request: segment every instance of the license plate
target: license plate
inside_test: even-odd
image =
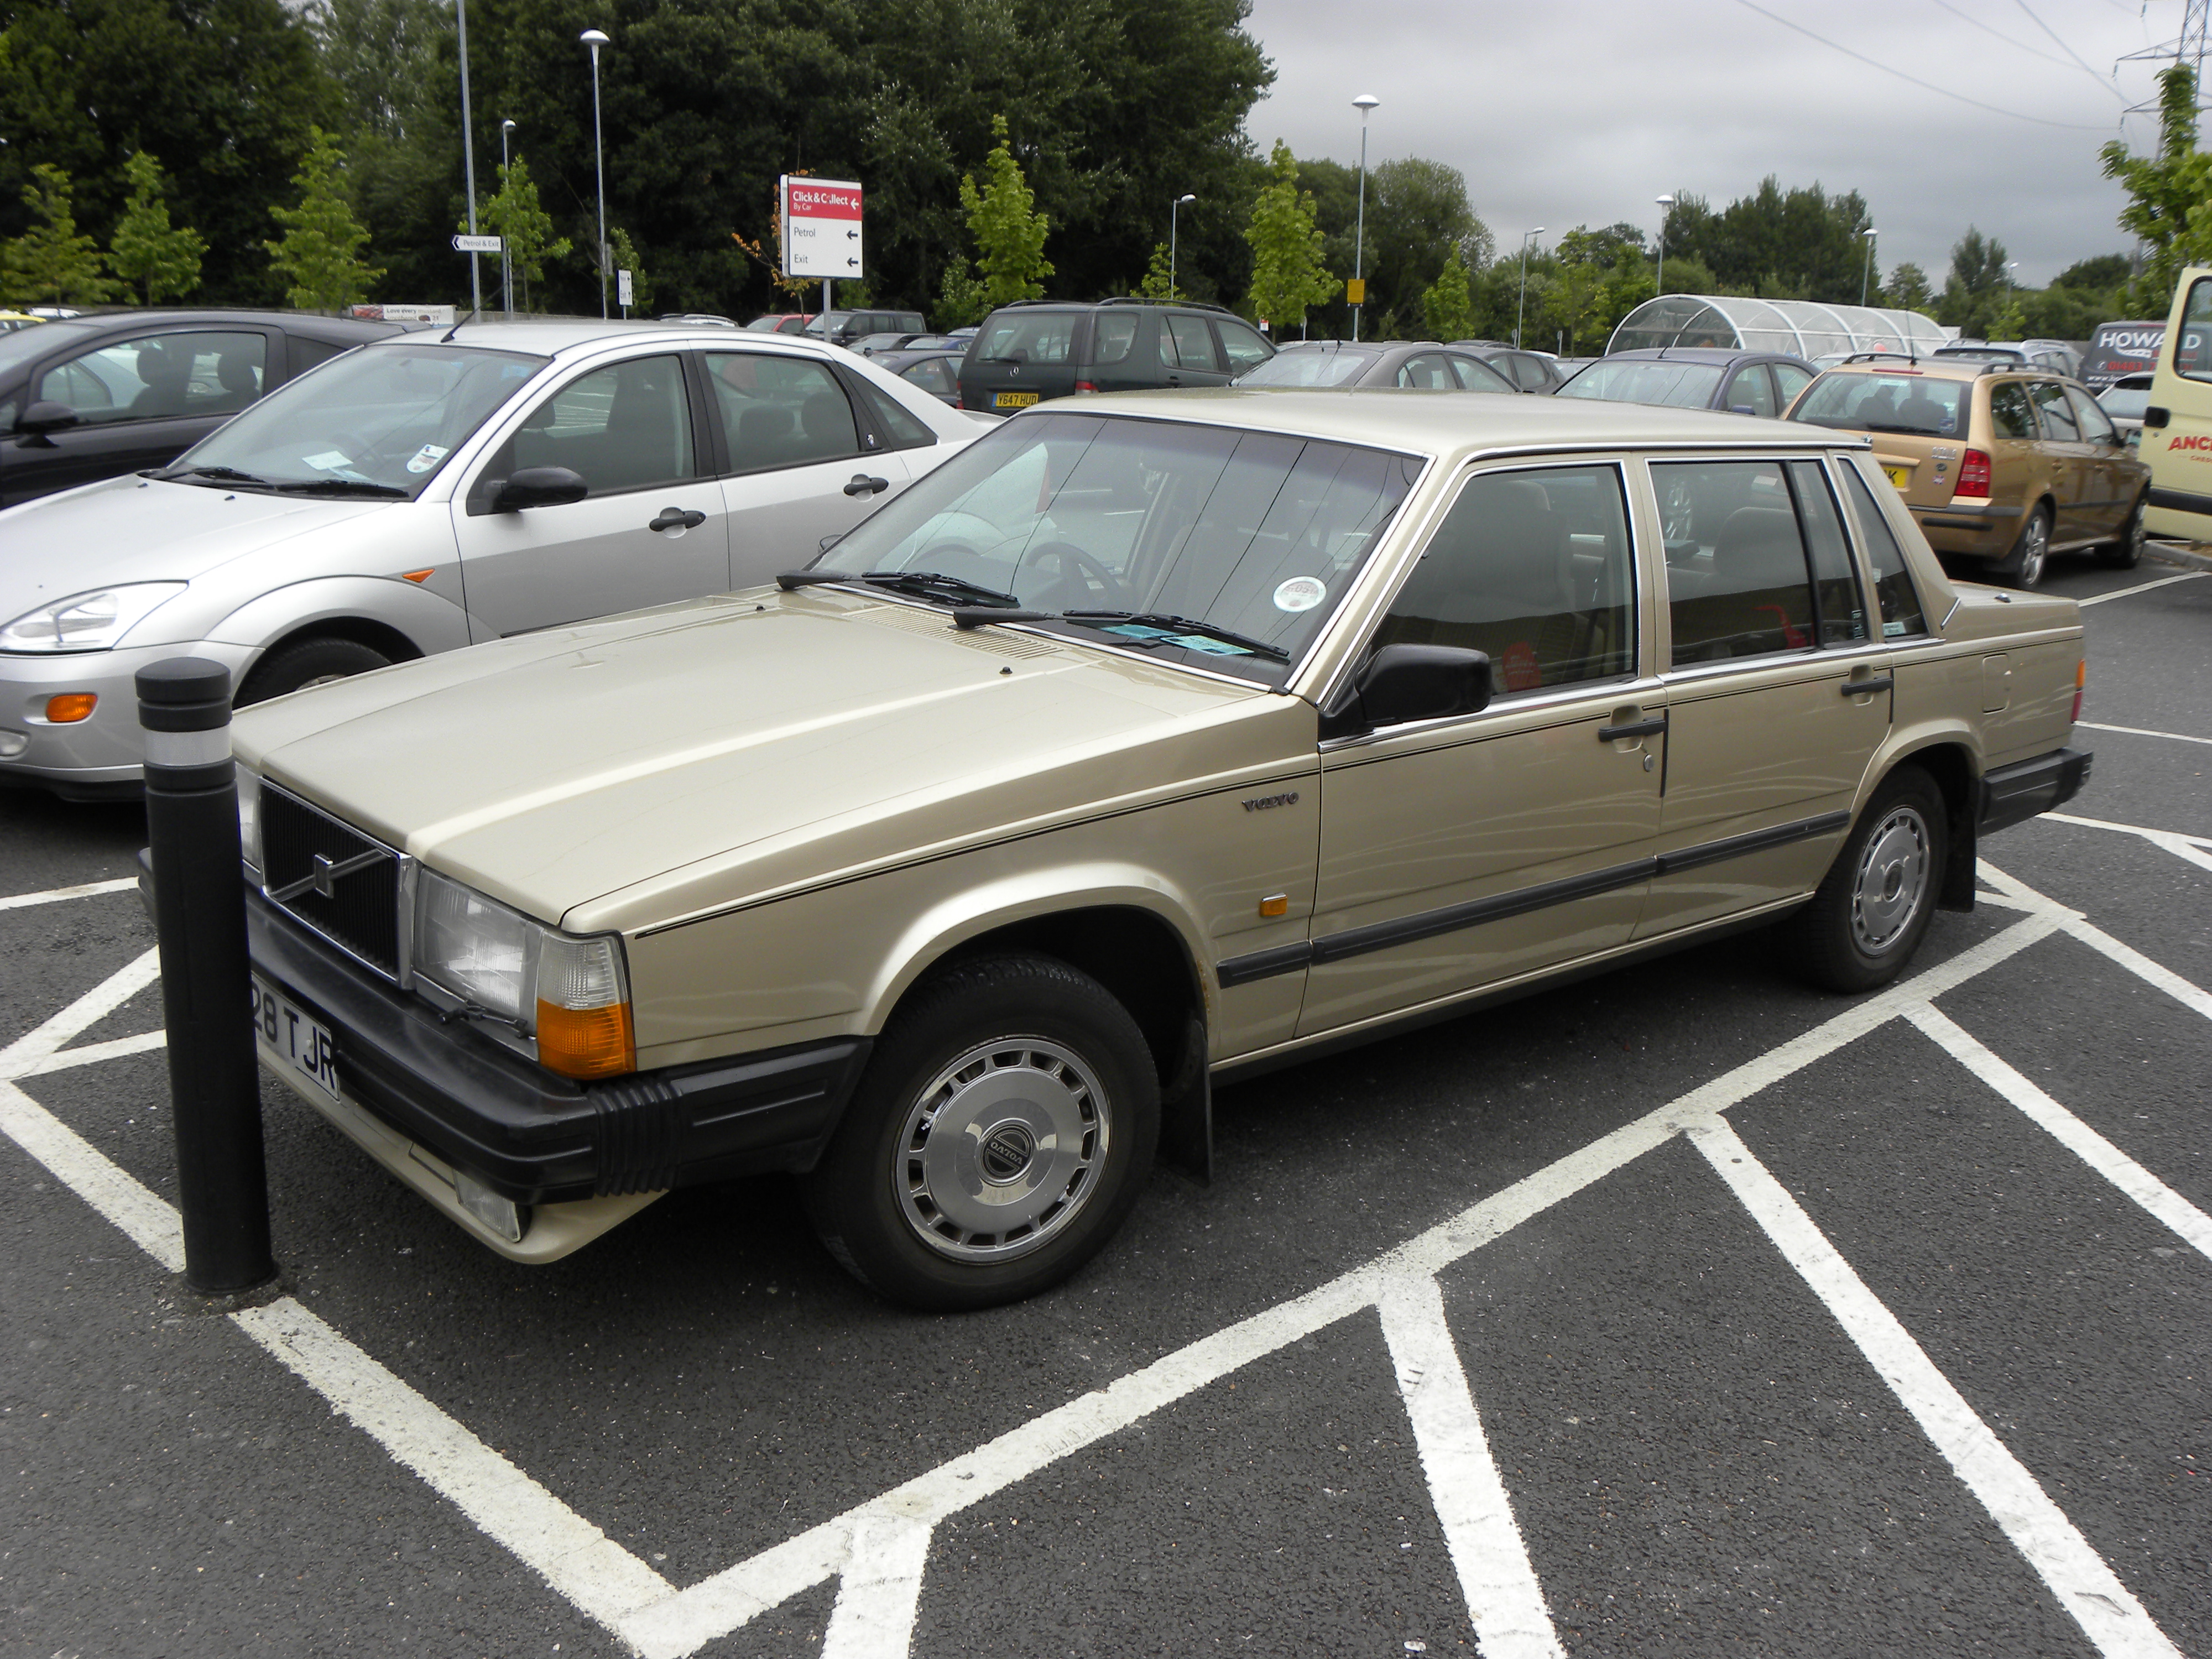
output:
[[[335,1103],[340,1099],[335,1073],[334,1048],[331,1032],[257,975],[251,981],[252,1009],[257,1046],[270,1066],[322,1092]]]
[[[1032,392],[1000,392],[994,395],[994,406],[1000,408],[1018,408],[1033,405],[1038,401],[1039,394]]]
[[[1902,492],[1909,489],[1911,475],[1911,468],[1885,465],[1883,470],[1893,484]]]

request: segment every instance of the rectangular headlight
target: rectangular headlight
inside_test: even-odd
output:
[[[242,863],[258,872],[263,868],[259,828],[260,776],[248,768],[241,765],[235,769]]]
[[[536,954],[544,930],[523,915],[467,888],[423,870],[417,878],[417,921],[413,940],[414,970],[464,1000],[527,1029]]]

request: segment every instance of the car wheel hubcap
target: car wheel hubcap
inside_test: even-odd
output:
[[[1095,1073],[1073,1050],[1040,1037],[1009,1037],[975,1047],[950,1061],[919,1094],[903,1122],[892,1179],[902,1212],[918,1238],[941,1257],[968,1263],[1006,1261],[1036,1250],[1070,1224],[1091,1196],[1107,1153],[1111,1109]]]
[[[1887,815],[1868,842],[1860,860],[1852,892],[1851,924],[1854,938],[1861,951],[1876,956],[1893,947],[1905,933],[1920,910],[1929,878],[1929,838],[1927,825],[1917,810],[1900,805]]]
[[[2047,549],[2048,530],[2040,514],[2031,520],[2025,533],[2019,575],[2023,584],[2033,584],[2039,576]]]

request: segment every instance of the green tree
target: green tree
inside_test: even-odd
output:
[[[1934,296],[1924,271],[1914,262],[1900,262],[1887,273],[1882,286],[1882,303],[1893,307],[1925,313],[1934,302]]]
[[[1042,278],[1054,274],[1054,266],[1042,253],[1049,228],[1048,218],[1035,210],[1033,192],[1010,148],[1008,123],[1003,115],[994,115],[991,125],[995,144],[985,161],[986,184],[979,190],[972,174],[963,176],[958,193],[969,229],[975,240],[988,303],[993,307],[1043,296]]]
[[[629,309],[642,313],[650,309],[653,291],[638,251],[627,231],[619,226],[610,226],[608,238],[613,264],[605,276],[611,303],[617,301],[617,272],[626,269],[631,273],[633,289]]]
[[[1467,267],[1455,249],[1437,279],[1421,295],[1422,313],[1430,337],[1446,342],[1469,337],[1473,327],[1473,307]]]
[[[991,309],[985,283],[975,275],[963,258],[945,265],[940,290],[932,313],[939,329],[950,330],[980,323]]]
[[[2081,260],[2066,269],[2052,280],[2052,286],[2092,292],[2109,292],[2118,289],[2129,282],[2131,273],[2130,259],[2125,254],[2112,254]]]
[[[1146,274],[1137,291],[1142,297],[1172,301],[1182,297],[1176,286],[1170,246],[1166,241],[1155,244]]]
[[[1301,168],[1286,143],[1278,139],[1272,153],[1267,184],[1256,194],[1249,222],[1243,234],[1254,255],[1253,276],[1246,296],[1246,309],[1255,317],[1269,322],[1279,339],[1289,328],[1304,326],[1309,309],[1338,295],[1336,280],[1323,264],[1324,237],[1316,226],[1316,199],[1299,188]]]
[[[1716,213],[1702,198],[1680,191],[1666,217],[1664,239],[1670,266],[1678,253],[1699,259],[1715,273],[1716,291],[1768,294],[1837,303],[1856,303],[1860,293],[1864,253],[1860,234],[1870,218],[1864,199],[1855,191],[1831,197],[1819,184],[1784,191],[1771,174],[1751,193]]]
[[[1383,161],[1369,173],[1366,210],[1368,311],[1376,338],[1417,328],[1421,318],[1421,296],[1455,253],[1467,267],[1479,265],[1490,257],[1492,236],[1469,204],[1464,176],[1449,165],[1419,156]]]
[[[52,163],[40,163],[32,167],[33,182],[25,187],[22,196],[34,219],[30,229],[0,249],[0,289],[13,303],[67,306],[97,303],[110,298],[114,285],[100,275],[103,260],[91,236],[78,234],[72,208],[72,185],[69,173]]]
[[[2212,156],[2197,148],[2197,84],[2194,69],[2179,63],[2160,73],[2160,143],[2155,157],[2134,157],[2119,140],[2107,142],[2100,150],[2104,173],[2121,183],[2131,199],[2118,216],[2118,224],[2141,239],[2145,249],[2142,270],[2128,288],[2124,302],[2134,316],[2165,318],[2182,270],[2190,264],[2212,263]]]
[[[465,195],[461,167],[455,29],[450,0],[313,0],[304,9],[330,88],[328,121],[347,157],[347,191],[356,215],[388,265],[379,292],[394,297],[428,301],[453,295],[465,267],[456,264],[448,240],[453,223],[465,221]],[[497,155],[498,117],[479,95],[476,130],[481,161]],[[502,14],[495,9],[484,21],[493,25],[492,43]],[[472,38],[472,55],[484,49]]]
[[[570,239],[553,235],[553,221],[542,207],[538,189],[520,156],[498,170],[499,190],[484,203],[479,219],[486,233],[501,235],[505,240],[507,265],[523,294],[521,308],[526,310],[529,285],[544,281],[545,262],[566,257],[574,248]]]
[[[384,273],[360,257],[369,234],[356,222],[343,189],[343,155],[332,135],[311,126],[309,150],[292,183],[302,192],[296,208],[271,207],[271,215],[286,230],[282,240],[264,242],[273,270],[288,281],[287,301],[302,309],[337,311],[365,297],[372,283]]]
[[[118,276],[138,287],[144,303],[151,307],[165,298],[181,296],[198,286],[206,244],[194,229],[173,226],[165,198],[163,173],[157,161],[143,150],[134,154],[125,166],[132,191],[112,236],[109,263]]]
[[[1972,225],[1952,250],[1952,264],[1942,296],[1936,303],[1935,316],[1945,325],[1959,327],[1964,337],[1984,339],[2007,303],[2007,250],[1998,239],[1984,236]]]

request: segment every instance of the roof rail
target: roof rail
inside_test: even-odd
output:
[[[1218,303],[1177,299],[1162,299],[1133,295],[1109,297],[1097,303],[1105,306],[1136,305],[1154,306],[1176,306],[1186,308],[1234,315],[1231,308]]]

